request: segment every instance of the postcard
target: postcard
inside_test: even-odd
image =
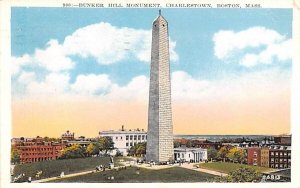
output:
[[[192,186],[239,186],[241,182],[244,186],[290,187],[300,186],[296,178],[299,150],[296,146],[298,141],[299,106],[298,65],[296,51],[298,37],[296,24],[299,14],[298,1],[279,1],[272,5],[269,1],[153,1],[147,2],[125,1],[61,1],[45,2],[5,1],[1,3],[3,17],[1,25],[2,36],[1,49],[1,88],[1,107],[1,185],[6,187],[33,186],[82,186],[87,183],[92,186],[127,186],[137,185],[154,186],[170,186],[176,183],[188,183]]]

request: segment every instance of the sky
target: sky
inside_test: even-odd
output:
[[[49,136],[58,137],[68,129],[78,136],[96,137],[99,131],[120,129],[123,124],[127,129],[142,128],[147,129],[147,118],[151,44],[151,24],[158,15],[158,9],[69,9],[59,8],[15,8],[11,12],[11,48],[12,100],[13,136]],[[290,133],[290,81],[292,69],[292,9],[162,9],[162,14],[167,20],[169,24],[172,100],[173,124],[174,134],[224,134],[228,135],[239,134],[281,134]]]

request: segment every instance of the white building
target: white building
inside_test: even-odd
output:
[[[175,161],[195,162],[199,162],[207,160],[207,149],[197,148],[186,148],[180,147],[182,148],[174,148],[174,157]]]
[[[121,127],[123,128],[117,131],[114,130],[104,131],[99,132],[99,136],[103,137],[106,136],[111,137],[114,144],[115,150],[113,150],[111,154],[116,154],[116,152],[120,152],[122,155],[126,155],[128,154],[127,150],[131,149],[130,148],[138,143],[142,143],[147,141],[147,132],[144,131],[144,129],[138,129],[130,130],[132,129],[126,130],[125,131],[124,126]]]

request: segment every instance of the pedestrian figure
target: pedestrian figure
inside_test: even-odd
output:
[[[28,177],[28,183],[31,183],[32,179],[31,177]]]

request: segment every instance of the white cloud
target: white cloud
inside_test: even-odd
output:
[[[67,53],[68,54],[76,54],[82,57],[94,57],[99,64],[112,64],[133,57],[141,61],[146,62],[150,62],[151,54],[151,30],[134,29],[125,27],[119,28],[112,25],[108,23],[101,22],[101,23],[91,25],[81,28],[77,30],[71,35],[66,37],[63,46]],[[171,60],[175,61],[179,58],[175,51],[176,44],[173,40],[170,43]]]
[[[68,57],[66,56],[64,48],[59,44],[57,40],[50,40],[47,44],[47,48],[42,50],[43,49],[37,49],[33,57],[36,62],[41,66],[45,68],[49,71],[57,72],[60,71],[65,70],[69,70],[73,68],[75,63]]]
[[[34,72],[25,72],[23,71],[20,76],[19,75],[18,82],[19,82],[23,84],[27,84],[32,82],[36,80],[36,76]]]
[[[11,74],[13,75],[17,75],[20,71],[22,68],[22,66],[25,66],[30,64],[31,60],[31,56],[27,54],[24,54],[24,55],[20,57],[16,57],[12,56],[11,59]]]
[[[177,71],[172,73],[172,97],[174,97],[176,99],[185,99],[183,98],[190,99],[195,99],[200,97],[200,96],[203,92],[209,85],[209,81],[203,80],[198,80],[193,78],[187,73],[183,71]]]
[[[262,27],[253,27],[248,29],[238,32],[222,30],[214,34],[213,38],[214,46],[214,54],[217,58],[221,60],[232,59],[238,59],[239,64],[250,67],[260,64],[272,64],[273,58],[277,58],[277,60],[281,61],[285,61],[291,59],[291,39],[286,39],[286,37],[280,34],[276,31]],[[248,51],[250,49],[258,51],[259,52],[251,53]],[[242,54],[241,59],[237,54]]]
[[[57,96],[65,94],[67,90],[68,90],[70,77],[69,74],[65,73],[49,73],[51,74],[47,75],[44,81],[40,81],[40,82],[36,80],[29,83],[27,83],[27,88],[26,86],[27,91],[26,91],[29,96],[34,96],[32,97],[41,96]]]
[[[251,53],[253,54],[248,53],[240,60],[240,64],[248,67],[252,67],[258,64],[271,64],[274,59],[275,58],[280,61],[285,61],[291,59],[292,55],[292,40],[290,39],[278,44],[273,44],[269,45],[266,49],[257,54]]]
[[[75,83],[70,86],[73,92],[77,93],[75,94],[88,95],[95,95],[98,93],[104,92],[109,90],[112,84],[111,80],[110,80],[108,75],[104,74],[97,75],[93,74],[88,74],[90,75],[81,75],[77,76]]]
[[[115,99],[127,100],[144,101],[148,99],[149,85],[149,78],[143,75],[141,75],[133,78],[128,84],[124,86],[120,86],[116,84],[113,84],[110,93],[107,94],[106,98],[109,100],[117,100]]]
[[[13,77],[13,82],[20,82],[13,85],[25,84],[28,90],[27,94],[41,94],[49,92],[51,93],[55,92],[68,91],[71,93],[83,94],[83,93],[91,95],[100,92],[100,90],[107,90],[110,86],[111,82],[107,76],[101,75],[79,75],[76,79],[75,83],[69,83],[66,81],[70,79],[68,72],[76,66],[76,62],[73,61],[70,56],[80,56],[84,58],[91,57],[96,59],[99,64],[110,64],[119,62],[126,60],[135,59],[142,62],[150,62],[151,56],[151,30],[146,30],[123,27],[115,27],[108,23],[101,22],[97,24],[93,24],[79,29],[70,35],[66,37],[62,44],[52,38],[46,45],[44,49],[36,49],[32,55],[26,54],[20,57],[12,57],[12,62],[11,69]],[[171,61],[178,61],[178,56],[175,50],[176,42],[170,39],[170,57]],[[22,77],[18,77],[19,73],[24,71],[27,67],[33,73],[30,75],[23,74]],[[60,80],[64,87],[50,81],[53,76]],[[33,75],[38,75],[40,81],[37,81]],[[124,88],[120,87],[119,90],[127,90]],[[42,87],[46,87],[43,92]],[[91,83],[90,80],[96,80]],[[24,79],[26,76],[26,82]]]

